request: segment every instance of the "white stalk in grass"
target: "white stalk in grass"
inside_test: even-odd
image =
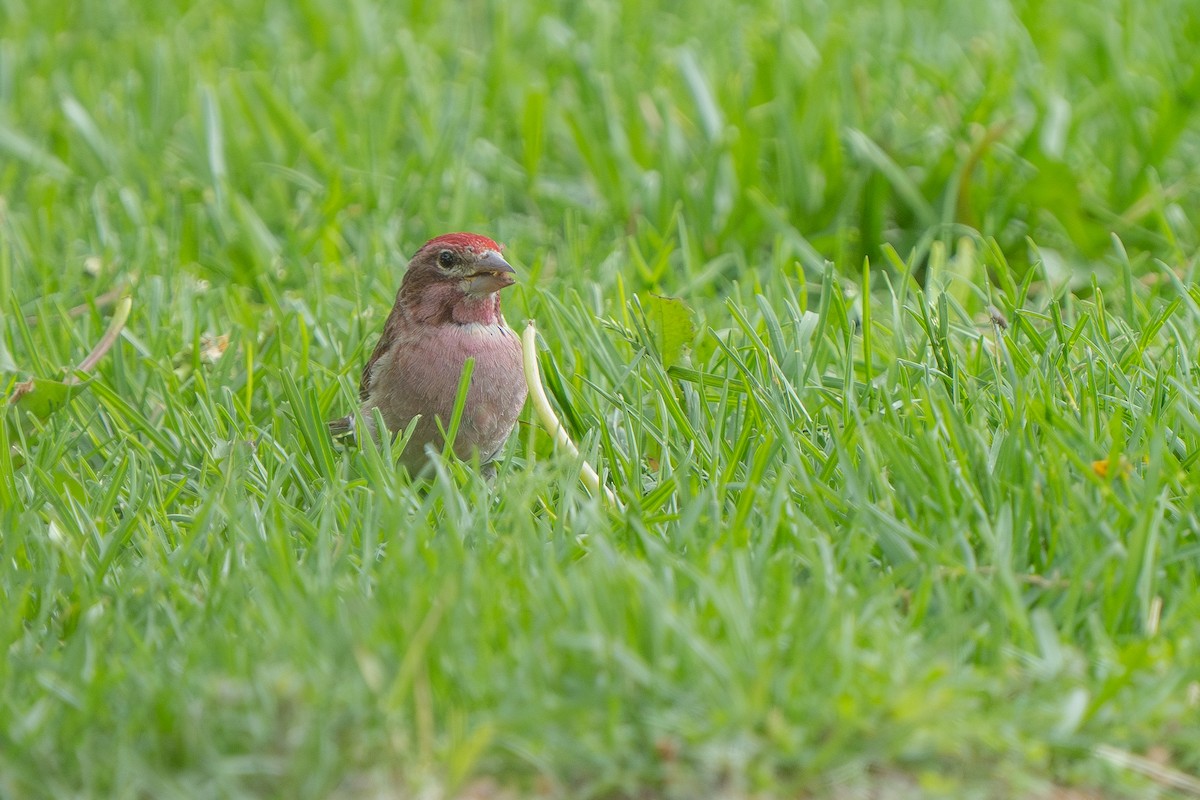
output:
[[[609,503],[616,508],[621,508],[621,504],[614,492],[601,482],[595,469],[580,456],[580,452],[567,433],[551,406],[541,381],[536,348],[537,331],[533,320],[529,320],[522,335],[523,353],[523,365],[530,398],[543,427],[551,434],[557,446],[564,449],[573,457],[580,460],[581,466],[580,478],[586,487],[594,494],[602,493]]]

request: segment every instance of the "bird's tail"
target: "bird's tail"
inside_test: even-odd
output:
[[[354,415],[352,414],[341,418],[329,421],[327,424],[330,434],[334,439],[343,440],[353,440],[355,435],[355,422]]]

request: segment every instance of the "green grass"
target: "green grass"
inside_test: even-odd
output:
[[[0,369],[6,391],[80,363],[108,326],[112,304],[68,311],[124,286],[134,306],[120,339],[69,403],[39,421],[6,402],[0,448],[0,797],[550,797],[565,798],[1000,797],[1155,797],[1200,771],[1200,415],[1197,209],[1200,205],[1200,6],[1190,0],[1006,2],[734,3],[399,3],[219,0],[190,4],[7,0],[0,8]],[[544,378],[567,428],[625,503],[617,512],[591,498],[528,410],[492,485],[456,462],[414,484],[386,448],[340,451],[325,437],[324,420],[345,413],[408,256],[430,235],[465,228],[503,240],[523,279],[504,299],[510,323],[538,322]],[[684,299],[696,330],[678,355],[651,292]],[[1122,766],[1120,751],[1151,759]]]

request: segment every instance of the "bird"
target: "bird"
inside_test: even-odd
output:
[[[501,311],[500,292],[516,282],[516,272],[502,254],[503,248],[492,239],[476,233],[456,232],[431,238],[412,257],[378,341],[363,370],[360,383],[361,414],[370,436],[378,438],[373,412],[377,409],[390,435],[405,431],[414,418],[420,416],[399,460],[412,472],[419,473],[430,465],[429,453],[444,449],[443,429],[449,430],[465,362],[473,357],[474,364],[452,452],[463,461],[477,457],[486,476],[495,475],[493,462],[514,429],[527,395],[520,339],[507,324]],[[354,433],[354,414],[329,422],[330,432],[338,437]]]

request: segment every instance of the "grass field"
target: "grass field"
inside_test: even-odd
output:
[[[0,452],[0,797],[575,798],[1140,798],[1200,795],[1200,663],[1200,293],[1195,284],[1200,244],[1200,6],[1194,0],[763,2],[496,2],[5,0],[0,6],[0,371],[6,396]],[[528,408],[490,486],[468,465],[444,462],[430,481],[411,481],[388,449],[339,450],[326,437],[323,420],[345,414],[408,257],[429,236],[473,229],[504,242],[522,280],[503,300],[510,324],[538,323],[542,376],[566,428],[622,500],[619,510],[592,498]],[[123,310],[121,295],[133,301],[119,338],[86,375],[74,372]]]

